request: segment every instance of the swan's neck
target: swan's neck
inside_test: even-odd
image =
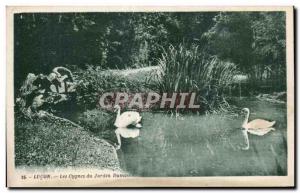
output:
[[[117,114],[117,118],[116,118],[117,120],[120,116],[120,108],[118,108]]]
[[[243,127],[247,125],[249,117],[250,112],[248,111],[244,121],[243,123]]]

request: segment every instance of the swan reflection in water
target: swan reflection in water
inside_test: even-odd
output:
[[[262,136],[268,133],[273,130],[275,130],[275,128],[271,127],[277,122],[275,121],[269,121],[261,119],[256,119],[249,122],[248,122],[250,114],[250,112],[249,108],[243,108],[242,111],[246,112],[246,116],[244,121],[242,125],[243,130],[243,134],[246,142],[246,147],[245,147],[241,149],[248,150],[250,146],[249,143],[248,133],[255,135]]]

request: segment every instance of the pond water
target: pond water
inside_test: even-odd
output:
[[[286,119],[286,105],[266,102],[248,98],[248,99],[234,101],[236,105],[242,108],[247,107],[251,109],[250,120],[260,118],[276,121],[275,130],[263,136],[256,136],[249,134],[250,147],[247,151],[240,149],[246,145],[240,128],[244,118],[242,115],[237,116],[219,115],[182,115],[177,120],[169,114],[157,113],[142,113],[143,119],[143,126],[140,137],[133,139],[123,139],[122,149],[118,151],[119,159],[124,170],[135,176],[238,176],[253,175],[257,176],[262,175],[286,175],[287,170]]]
[[[287,175],[287,147],[286,138],[287,134],[286,113],[286,105],[260,101],[254,98],[244,98],[241,100],[237,99],[232,101],[237,107],[241,109],[247,107],[251,110],[250,121],[254,119],[259,118],[276,121],[275,130],[263,136],[257,136],[249,134],[250,149],[246,151],[241,148],[246,146],[241,127],[244,117],[243,115],[218,115],[214,114],[206,115],[186,114],[182,115],[177,119],[169,114],[165,113],[154,113],[146,112],[141,114],[143,118],[141,132],[139,137],[134,139],[122,139],[122,145],[121,149],[117,151],[122,169],[135,176],[216,176]],[[70,114],[63,114],[70,119],[76,121],[83,111],[74,108]],[[112,144],[116,142],[113,130],[108,140]]]

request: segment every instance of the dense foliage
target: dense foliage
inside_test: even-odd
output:
[[[216,55],[222,60],[229,61],[235,63],[240,71],[258,80],[272,79],[277,80],[276,85],[282,85],[285,77],[285,16],[283,12],[210,12],[188,13],[163,12],[159,13],[25,13],[15,14],[14,20],[15,24],[15,56],[15,80],[16,88],[20,87],[21,83],[29,72],[36,73],[47,73],[55,66],[61,65],[76,69],[85,69],[87,64],[97,67],[125,69],[123,68],[156,65],[162,53],[162,48],[166,49],[171,45],[176,46],[183,43],[188,46],[192,44],[197,45],[199,50],[211,55]]]
[[[285,56],[285,33],[285,16],[283,12],[246,12],[242,13],[234,12],[230,13],[219,13],[214,19],[214,25],[203,36],[208,39],[208,48],[210,53],[217,55],[223,60],[228,60],[238,65],[240,71],[249,76],[255,89],[265,83],[275,89],[283,90],[285,87],[285,71],[286,67]]]
[[[86,70],[80,70],[77,72],[77,76],[80,77],[80,81],[78,81],[76,90],[77,96],[77,102],[86,109],[90,109],[94,108],[98,105],[100,97],[103,93],[110,92],[116,93],[117,92],[135,93],[140,92],[145,92],[150,89],[146,86],[146,82],[138,78],[134,79],[129,79],[122,76],[118,73],[118,71],[114,73],[113,71],[109,70],[104,71],[100,68],[96,68],[92,66],[88,66]]]

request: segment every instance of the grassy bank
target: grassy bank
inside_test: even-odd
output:
[[[15,162],[16,166],[27,166],[38,167],[42,166],[57,167],[66,167],[70,166],[75,167],[96,167],[106,169],[119,170],[119,163],[114,148],[110,144],[103,140],[96,137],[82,128],[79,128],[56,120],[40,119],[33,120],[35,121],[16,120],[15,125]]]

